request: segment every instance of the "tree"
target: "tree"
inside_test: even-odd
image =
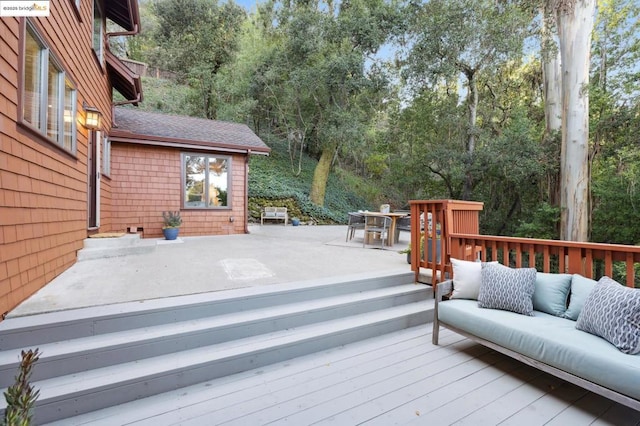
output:
[[[347,0],[340,2],[314,0],[308,1],[278,2],[274,0],[260,7],[265,36],[273,39],[272,48],[256,74],[253,86],[258,99],[260,111],[277,133],[288,138],[294,135],[319,159],[309,194],[311,201],[319,206],[324,204],[326,186],[331,166],[344,147],[362,141],[368,124],[381,104],[387,83],[371,57],[384,42],[396,25],[397,9],[395,3],[381,0]]]
[[[559,44],[561,56],[562,78],[562,99],[563,105],[562,122],[561,169],[561,225],[560,223],[561,239],[573,241],[587,241],[589,236],[589,103],[588,91],[591,37],[595,10],[595,0],[560,0],[557,5]]]
[[[238,34],[246,15],[245,10],[231,1],[218,5],[216,0],[191,0],[186,2],[181,0],[156,0],[153,4],[153,9],[157,19],[155,38],[158,48],[153,57],[156,66],[179,73],[188,84],[195,90],[196,96],[195,100],[200,106],[201,115],[212,120],[217,117],[218,101],[216,90],[216,82],[217,74],[223,65],[231,61],[237,48]]]
[[[467,110],[465,177],[462,199],[470,199],[475,184],[472,170],[478,132],[477,115],[479,101],[478,80],[485,69],[497,67],[509,59],[521,55],[523,42],[531,17],[516,5],[509,2],[498,2],[486,0],[432,0],[428,2],[413,4],[409,15],[411,20],[408,39],[412,44],[407,59],[407,75],[410,83],[417,88],[433,87],[444,82],[452,82],[463,81],[464,87],[459,93],[464,93]]]

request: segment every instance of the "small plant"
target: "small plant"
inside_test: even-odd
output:
[[[22,359],[20,365],[18,375],[16,376],[14,385],[10,386],[4,394],[7,404],[4,417],[4,425],[9,426],[27,426],[31,424],[32,412],[36,401],[39,395],[39,390],[35,390],[29,382],[32,374],[32,368],[41,355],[38,348],[34,350],[22,351],[21,354]]]
[[[411,252],[411,242],[409,242],[408,246],[404,249],[399,251],[400,254],[410,254]],[[422,232],[421,235],[420,245],[422,255],[424,252],[424,232]]]
[[[181,216],[179,211],[167,211],[162,213],[164,224],[163,228],[177,228],[181,226],[182,222]]]

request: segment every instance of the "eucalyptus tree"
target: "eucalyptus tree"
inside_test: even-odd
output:
[[[485,70],[496,68],[510,59],[521,56],[523,43],[528,32],[531,16],[528,11],[511,2],[497,2],[489,0],[430,0],[426,2],[411,2],[409,11],[410,23],[407,38],[410,49],[406,58],[406,75],[411,86],[419,90],[424,88],[461,82],[463,86],[459,90],[467,109],[467,125],[464,146],[464,164],[465,174],[462,198],[470,200],[475,183],[473,168],[477,139],[479,132],[477,117],[479,98],[478,81]]]
[[[310,201],[323,206],[327,181],[333,161],[345,146],[358,143],[363,140],[370,121],[380,107],[386,91],[386,81],[373,62],[373,55],[388,38],[398,22],[398,8],[395,1],[375,0],[344,0],[339,2],[316,0],[299,0],[285,1],[271,0],[260,6],[265,35],[273,40],[273,47],[256,73],[253,86],[263,117],[269,119],[275,131],[305,144],[309,152],[319,158],[310,190]]]
[[[589,121],[589,101],[588,92],[591,37],[594,22],[595,0],[557,0],[553,8],[557,15],[557,19],[562,75],[562,125],[560,202],[561,211],[560,234],[561,239],[575,241],[587,241],[589,234]]]

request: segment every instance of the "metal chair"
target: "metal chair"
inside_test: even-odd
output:
[[[407,217],[402,217],[397,219],[396,223],[395,232],[395,241],[399,241],[400,230],[401,231],[405,231],[411,233],[411,217],[409,216],[405,216]]]
[[[385,243],[389,238],[389,230],[391,223],[391,218],[386,216],[366,216],[365,219],[363,245],[364,248],[366,244],[369,236],[379,237],[381,242],[381,248],[383,248]]]
[[[364,229],[365,225],[365,217],[361,213],[353,212],[349,212],[348,225],[346,240],[345,241],[347,242],[353,238],[356,230]]]

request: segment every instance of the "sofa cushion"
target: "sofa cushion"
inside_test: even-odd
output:
[[[609,388],[636,399],[640,399],[640,355],[629,355],[622,353],[604,339],[576,329],[574,321],[536,311],[530,317],[506,311],[481,309],[476,302],[468,300],[451,300],[438,304],[438,319],[459,329],[580,377]]]
[[[605,339],[624,353],[633,355],[640,353],[640,290],[625,287],[608,277],[604,276],[597,283],[587,298],[576,324],[576,328],[601,337]]]
[[[570,294],[569,299],[569,305],[563,317],[576,321],[587,297],[597,282],[575,273],[572,277]]]
[[[468,261],[451,258],[451,260],[453,271],[453,290],[451,298],[477,300],[481,281],[481,262],[476,262]]]
[[[486,308],[506,310],[526,315],[532,315],[533,309],[532,297],[535,289],[536,272],[536,268],[519,268],[513,269],[497,263],[483,263],[481,266],[481,284],[478,297],[478,306],[482,308]]]
[[[567,309],[567,302],[569,295],[571,284],[572,275],[568,274],[562,274],[544,273],[538,272],[536,276],[535,285],[535,290],[533,296],[533,307],[535,310],[558,316],[564,315]]]

